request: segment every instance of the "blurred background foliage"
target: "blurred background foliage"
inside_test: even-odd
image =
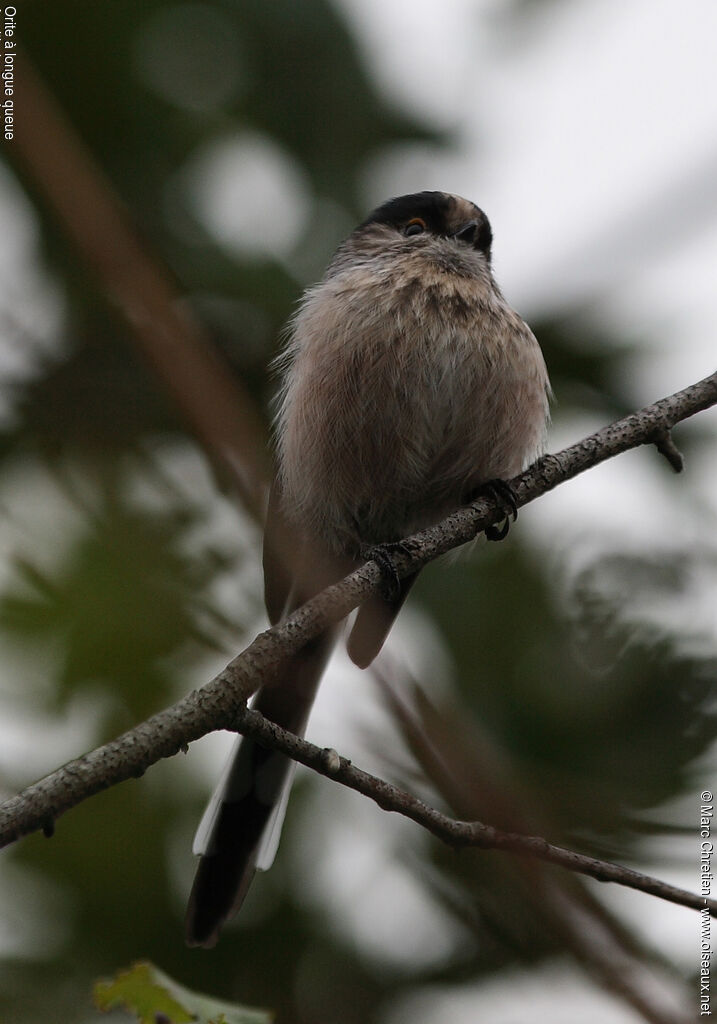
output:
[[[19,734],[0,763],[2,788],[9,794],[60,761],[132,725],[203,681],[262,624],[258,531],[209,464],[159,381],[135,350],[130,333],[56,223],[48,202],[7,147],[4,169],[26,194],[37,233],[32,257],[49,296],[48,328],[34,334],[10,307],[1,312],[7,343],[23,352],[19,366],[4,373],[0,427],[0,481],[6,562],[0,581],[3,713]],[[367,70],[346,21],[327,0],[177,3],[152,0],[25,2],[21,7],[21,41],[39,73],[124,203],[149,252],[169,268],[178,292],[207,329],[230,371],[248,387],[267,425],[271,359],[301,288],[317,276],[336,243],[364,214],[361,172],[385,147],[412,140],[450,147],[451,139],[387,101]],[[504,545],[481,548],[478,561],[434,565],[422,577],[415,596],[449,653],[450,686],[434,693],[429,680],[396,672],[378,691],[403,737],[376,766],[463,816],[542,833],[597,855],[638,861],[643,837],[666,829],[660,807],[694,785],[694,765],[714,739],[715,652],[670,612],[690,590],[695,553],[676,549],[586,558],[569,583],[553,559],[537,557],[519,526]],[[182,902],[192,871],[188,847],[207,789],[190,761],[159,764],[147,777],[95,797],[62,819],[52,842],[34,835],[4,854],[0,1019],[9,1023],[95,1020],[87,998],[93,979],[137,958],[149,958],[186,985],[277,1010],[279,1022],[386,1022],[397,999],[428,984],[467,984],[507,966],[542,962],[566,951],[644,1020],[668,1020],[617,983],[624,958],[650,965],[657,957],[579,881],[496,855],[454,853],[430,842],[404,856],[423,892],[441,906],[452,939],[440,957],[383,963],[331,922],[332,906],[306,903],[292,880],[292,856],[316,780],[303,780],[292,806],[281,856],[245,919],[209,955],[183,948]],[[579,410],[604,421],[633,407],[629,360],[646,338],[614,338],[592,307],[548,311],[533,325],[544,349],[557,397],[557,427]],[[244,205],[216,221],[202,196],[225,187],[224,166],[242,175]],[[588,942],[598,921],[613,945],[607,964]],[[698,428],[679,432],[686,456],[707,442]],[[274,216],[254,215],[253,198],[276,192]],[[714,578],[714,552],[702,552],[701,569]],[[524,33],[526,5],[507,5]]]

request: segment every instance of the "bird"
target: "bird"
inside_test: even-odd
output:
[[[509,512],[512,498],[506,483],[542,453],[545,444],[551,393],[544,357],[532,330],[504,299],[492,273],[492,230],[486,214],[470,200],[445,192],[427,191],[392,198],[373,211],[339,246],[320,281],[303,294],[275,367],[279,378],[275,423],[277,473],[268,500],[263,556],[266,608],[273,624],[372,556],[386,576],[384,588],[361,604],[347,640],[348,655],[360,667],[368,667],[379,652],[416,576],[391,580],[390,550],[407,536],[434,523],[486,491],[502,497]],[[201,823],[193,847],[201,855],[187,910],[186,938],[189,945],[213,947],[224,924],[239,910],[256,870],[269,867],[275,853],[295,762],[240,736]],[[257,692],[252,706],[284,729],[303,736],[314,696],[341,627],[332,627],[282,663],[275,678]],[[493,527],[488,539],[500,539],[505,533]]]

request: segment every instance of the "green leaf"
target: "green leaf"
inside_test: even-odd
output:
[[[135,1015],[140,1024],[244,1024],[269,1024],[273,1019],[272,1013],[226,1003],[185,988],[170,978],[149,962],[137,962],[127,970],[118,972],[112,981],[100,981],[95,984],[93,993],[96,1006],[104,1012],[119,1008],[124,1008]]]

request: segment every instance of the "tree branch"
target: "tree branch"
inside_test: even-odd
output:
[[[281,623],[260,634],[209,683],[109,743],[66,764],[0,806],[0,847],[41,828],[50,833],[57,817],[90,796],[128,778],[139,777],[151,765],[186,748],[188,743],[216,729],[240,730],[247,718],[246,699],[269,678],[277,663],[344,616],[381,586],[381,573],[376,563],[368,562],[340,582],[327,588]],[[556,454],[547,455],[510,482],[520,507],[576,475],[618,454],[666,435],[677,423],[717,403],[717,371],[713,375],[616,422]],[[458,510],[440,523],[410,537],[394,558],[396,571],[402,578],[445,552],[468,541],[505,514],[493,498],[482,498],[470,506]],[[541,839],[491,832],[496,848],[511,849],[548,859],[558,855],[566,867],[574,854],[551,847]]]
[[[542,837],[509,833],[477,821],[460,821],[446,815],[405,791],[356,767],[333,749],[319,747],[285,730],[252,709],[244,709],[236,726],[237,731],[287,755],[318,773],[368,797],[384,810],[398,813],[421,825],[438,838],[452,846],[502,850],[539,859],[605,882],[612,882],[650,894],[671,902],[695,909],[708,908],[712,916],[717,916],[717,900],[707,899],[623,866],[591,857],[551,844]]]

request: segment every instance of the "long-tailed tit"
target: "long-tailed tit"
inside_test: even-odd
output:
[[[491,229],[485,214],[470,201],[441,192],[424,192],[390,200],[371,214],[340,246],[321,281],[304,294],[280,362],[281,388],[276,426],[278,470],[269,505],[264,557],[266,606],[273,623],[360,563],[367,548],[390,544],[438,520],[478,494],[488,482],[511,479],[539,454],[545,441],[549,386],[543,355],[531,330],[505,301],[491,273]],[[291,781],[293,761],[241,738],[199,828],[194,849],[202,854],[189,905],[186,936],[190,944],[213,946],[225,921],[239,908],[256,869],[267,867],[273,859]],[[279,678],[259,691],[252,706],[293,733],[303,733],[318,684],[337,634],[331,629],[283,664]],[[350,657],[365,668],[378,653],[415,577],[410,577],[361,605],[347,643]],[[276,538],[290,536],[297,556],[287,563]]]

